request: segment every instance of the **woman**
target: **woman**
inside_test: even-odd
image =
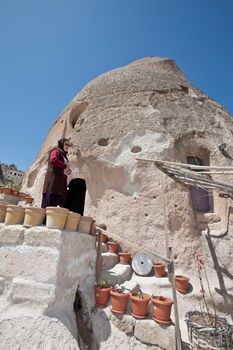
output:
[[[58,141],[58,146],[52,149],[49,154],[48,167],[44,182],[43,191],[42,204],[42,208],[46,208],[48,206],[57,206],[64,207],[64,203],[66,198],[67,188],[67,177],[71,174],[71,170],[68,163],[68,157],[67,159],[68,150],[70,146],[69,139],[63,138]]]

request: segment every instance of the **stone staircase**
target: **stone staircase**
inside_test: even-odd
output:
[[[132,270],[131,265],[127,265],[119,263],[119,256],[117,253],[113,253],[109,252],[107,248],[107,244],[103,243],[102,244],[102,255],[101,253],[102,266],[101,279],[104,279],[108,281],[111,285],[122,284],[126,281],[130,280],[132,276],[133,271]]]

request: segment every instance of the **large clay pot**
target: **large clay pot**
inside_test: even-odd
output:
[[[96,307],[104,307],[108,304],[110,296],[111,287],[103,288],[101,288],[97,286],[94,287],[95,293],[95,299]]]
[[[127,310],[129,297],[130,297],[130,293],[117,293],[111,290],[110,293],[111,296],[112,312],[120,314],[126,313],[124,312]]]
[[[117,253],[117,252],[119,248],[119,243],[113,242],[108,242],[108,251],[112,253]]]
[[[131,254],[127,252],[121,252],[118,254],[120,258],[120,263],[123,264],[129,264],[130,258],[131,258]]]
[[[171,312],[171,308],[173,303],[173,300],[172,299],[160,296],[161,297],[153,296],[152,296],[151,300],[152,302],[154,307],[153,316],[152,316],[155,321],[162,324],[170,324],[171,322],[170,316]]]
[[[23,224],[25,212],[25,209],[22,207],[15,205],[7,205],[7,207],[5,219],[5,224],[10,225],[19,224]]]
[[[26,207],[25,210],[25,215],[23,225],[26,227],[39,226],[43,224],[45,217],[45,209],[41,208],[31,207]]]
[[[146,294],[147,293],[142,293],[143,298],[141,297],[135,296],[131,294],[130,293],[131,305],[131,315],[135,317],[135,318],[142,319],[146,318],[146,317],[148,313],[148,305],[151,298],[150,295]]]
[[[186,293],[188,290],[189,281],[189,277],[180,275],[176,275],[178,276],[175,276],[175,280],[176,290],[177,290],[183,293]]]
[[[166,267],[167,266],[163,263],[156,263],[153,265],[154,275],[157,277],[162,277],[166,275],[165,269]]]
[[[4,222],[5,220],[7,205],[2,203],[0,203],[0,222]]]
[[[46,210],[46,225],[48,228],[57,229],[64,229],[65,225],[69,210],[65,208],[59,207],[47,207]]]
[[[78,226],[81,215],[79,213],[71,212],[71,210],[68,214],[65,227],[65,230],[74,231],[76,231]]]
[[[78,231],[80,232],[89,234],[91,229],[92,221],[93,221],[92,217],[82,216],[81,216],[78,226]]]
[[[96,221],[94,220],[92,220],[90,231],[90,235],[95,236],[96,236],[96,231],[97,233],[96,226]]]

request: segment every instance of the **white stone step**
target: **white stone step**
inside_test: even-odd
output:
[[[112,269],[105,271],[103,269],[101,276],[101,278],[106,280],[112,285],[121,284],[130,279],[132,275],[132,269],[130,265],[116,264]]]
[[[102,258],[102,269],[106,271],[112,269],[117,263],[118,265],[119,260],[119,256],[117,254],[108,252],[106,252],[101,254]]]

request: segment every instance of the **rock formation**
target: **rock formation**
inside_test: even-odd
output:
[[[194,292],[186,297],[187,305],[198,307],[197,303],[200,297],[198,280],[194,254],[197,253],[204,261],[216,301],[217,311],[233,316],[232,312],[233,288],[232,284],[233,264],[232,250],[233,242],[232,199],[226,199],[214,191],[207,196],[210,204],[209,213],[200,213],[193,207],[190,189],[178,184],[168,177],[164,177],[164,189],[163,193],[161,172],[151,163],[136,161],[134,156],[186,163],[188,158],[199,158],[204,165],[232,166],[232,155],[223,154],[218,147],[223,143],[232,146],[233,124],[230,114],[220,105],[190,84],[173,60],[158,58],[146,58],[134,62],[127,66],[105,73],[89,83],[82,90],[70,103],[51,128],[35,160],[26,173],[22,190],[31,194],[40,206],[42,187],[48,153],[60,137],[68,137],[73,144],[69,154],[74,177],[83,177],[87,183],[87,196],[85,214],[93,216],[98,222],[106,223],[108,230],[165,256],[163,197],[165,199],[169,230],[169,244],[173,247],[176,259],[176,268],[179,273],[191,275],[191,282]],[[207,226],[210,231],[209,235],[202,233]],[[221,177],[213,174],[213,178],[224,181]],[[182,318],[186,307],[181,307]],[[180,301],[185,298],[181,295]]]

